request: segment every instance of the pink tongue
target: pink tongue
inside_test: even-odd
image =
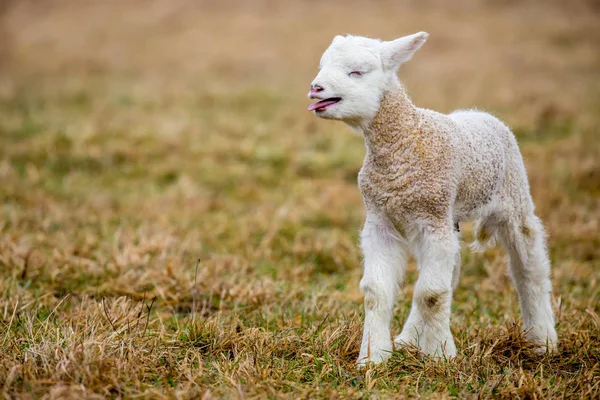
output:
[[[338,102],[338,100],[323,100],[312,104],[308,107],[308,111],[312,111],[316,109],[323,108],[330,105],[334,104]]]

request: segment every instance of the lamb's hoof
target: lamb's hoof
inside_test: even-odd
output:
[[[537,344],[535,348],[534,349],[535,354],[539,355],[537,356],[542,356],[548,353],[550,353],[554,351],[556,349],[553,347],[547,346],[544,344]]]
[[[444,339],[440,340],[430,339],[428,341],[426,335],[418,339],[410,335],[404,334],[404,332],[394,338],[394,344],[398,346],[409,347],[417,347],[421,353],[434,358],[446,359],[450,359],[455,357],[457,353],[456,347],[453,339],[451,335],[446,335]]]
[[[442,343],[438,344],[434,349],[430,350],[427,354],[432,357],[441,359],[450,360],[455,357],[457,353],[456,346],[454,342],[452,337]]]
[[[394,339],[394,345],[400,347],[414,347],[419,348],[418,343],[411,335],[408,335],[403,332],[401,334],[397,335]]]
[[[356,364],[356,369],[364,369],[369,363],[378,364],[385,361],[390,358],[392,351],[391,347],[388,349],[383,349],[371,352],[370,354],[361,354],[358,358]]]
[[[540,329],[532,329],[525,332],[525,337],[530,341],[536,345],[535,354],[542,355],[556,351],[558,342],[556,333],[553,327],[544,330]],[[540,333],[541,330],[544,333]]]
[[[365,369],[367,366],[371,361],[366,358],[362,359],[359,358],[356,363],[356,369],[361,370]]]

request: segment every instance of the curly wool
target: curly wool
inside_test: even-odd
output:
[[[363,195],[367,211],[385,215],[405,238],[416,227],[426,227],[435,231],[441,231],[453,228],[455,223],[468,219],[483,219],[502,202],[502,207],[514,210],[516,215],[525,215],[533,210],[533,205],[528,195],[529,189],[525,170],[515,138],[506,125],[492,115],[476,111],[459,111],[446,115],[430,110],[417,108],[410,100],[401,84],[383,94],[380,108],[368,127],[363,132],[367,151],[359,177],[359,186]],[[479,232],[480,238],[491,239]]]

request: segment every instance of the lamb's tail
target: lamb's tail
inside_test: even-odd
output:
[[[482,252],[491,247],[495,246],[497,239],[497,232],[488,224],[486,224],[487,220],[481,219],[476,221],[474,229],[474,240],[469,246],[472,251],[477,252]]]

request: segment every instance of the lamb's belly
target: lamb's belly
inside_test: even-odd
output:
[[[468,201],[456,202],[453,210],[453,214],[455,222],[477,219],[481,213],[488,205],[492,203],[493,197],[487,199],[474,202],[472,201]]]
[[[477,218],[480,213],[497,199],[498,192],[502,182],[501,175],[501,171],[489,171],[480,171],[469,176],[463,177],[463,181],[459,184],[453,209],[455,222]]]

